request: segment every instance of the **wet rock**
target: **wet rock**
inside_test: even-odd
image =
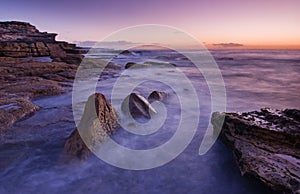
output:
[[[168,97],[168,93],[159,91],[153,91],[148,97],[149,102],[158,101],[163,101]]]
[[[81,65],[81,68],[86,69],[91,69],[102,68],[100,69],[104,68],[106,69],[115,70],[119,71],[121,68],[121,66],[114,64],[115,63],[105,61],[101,59],[93,58],[85,58]]]
[[[217,58],[217,60],[227,60],[231,61],[235,59],[231,57],[220,57],[222,58]]]
[[[23,97],[14,97],[8,98],[0,97],[0,124],[1,122],[0,128],[0,132],[6,128],[6,127],[11,125],[16,121],[20,119],[30,115],[39,109],[39,107],[31,102],[27,99]]]
[[[133,62],[128,62],[127,64],[126,62],[125,69],[127,69],[137,64]]]
[[[134,68],[145,68],[156,67],[161,68],[168,67],[166,68],[171,67],[176,67],[176,65],[172,63],[162,62],[153,62],[149,61],[147,62],[146,62],[142,64],[137,63],[129,62],[125,65],[125,69]]]
[[[132,52],[128,50],[125,50],[120,53],[122,55],[128,55],[126,56],[130,55],[134,55],[133,54]]]
[[[121,107],[122,111],[126,114],[131,114],[134,118],[143,117],[150,119],[152,113],[157,113],[156,111],[151,105],[148,101],[147,99],[146,99],[142,96],[135,93],[132,93],[126,97],[122,103]]]
[[[57,95],[67,91],[66,84],[67,82],[71,83],[75,76],[77,66],[64,63],[50,62],[25,61],[20,59],[7,57],[0,57],[0,107],[10,104],[14,104],[19,108],[5,109],[6,108],[0,110],[1,114],[0,123],[0,129],[4,129],[8,127],[16,121],[35,112],[38,108],[29,100],[37,97]]]
[[[275,191],[281,193],[296,193],[300,188],[300,124],[299,120],[300,110],[292,109],[287,109],[283,111],[267,109],[261,109],[263,110],[239,114],[235,113],[213,113],[212,118],[212,123],[215,127],[221,124],[217,121],[224,115],[225,119],[220,136],[221,140],[231,149],[242,174],[251,176],[256,178],[267,185]]]
[[[55,57],[54,56],[53,61],[58,62],[65,62],[69,64],[80,64],[82,61],[84,57],[82,55],[72,54],[66,54],[65,56],[59,57]]]
[[[74,156],[82,160],[88,158],[91,154],[90,149],[94,149],[113,133],[116,129],[118,125],[118,117],[117,113],[110,103],[106,99],[104,95],[100,93],[96,93],[88,98],[88,102],[86,103],[83,115],[78,126],[68,138],[65,144],[64,149],[67,154]]]

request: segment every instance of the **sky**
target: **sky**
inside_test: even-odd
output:
[[[135,25],[146,24],[159,24],[173,26],[192,35],[201,42],[213,47],[233,47],[290,48],[300,48],[300,0],[215,0],[128,0],[124,1],[108,0],[89,0],[83,1],[75,0],[71,1],[61,0],[44,1],[40,0],[1,0],[0,13],[0,21],[9,21],[13,20],[29,22],[37,27],[40,31],[54,32],[59,33],[57,40],[76,41],[99,41],[110,34],[120,29]]]

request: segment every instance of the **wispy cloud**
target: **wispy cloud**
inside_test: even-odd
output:
[[[117,48],[130,47],[138,45],[138,43],[123,40],[121,41],[88,41],[74,41],[74,43],[81,47],[89,47],[106,48]]]
[[[243,44],[235,43],[216,43],[218,44],[213,44],[213,46],[222,47],[226,48],[233,47],[240,47],[245,46]]]

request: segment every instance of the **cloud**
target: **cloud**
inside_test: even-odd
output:
[[[184,34],[184,32],[180,31],[174,31],[173,34]]]
[[[81,47],[89,47],[106,48],[117,48],[130,47],[138,45],[138,43],[131,42],[129,41],[121,40],[119,41],[86,41],[74,41],[74,43]]]
[[[216,43],[218,44],[213,44],[213,46],[224,47],[224,48],[235,47],[240,47],[245,46],[243,44],[235,43]]]

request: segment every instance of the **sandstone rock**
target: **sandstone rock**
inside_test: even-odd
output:
[[[65,62],[69,64],[80,64],[82,61],[84,57],[82,56],[84,55],[72,54],[66,54],[66,56],[62,57],[64,56],[60,57],[53,57],[54,61],[60,62],[62,62],[60,61]]]
[[[122,103],[121,107],[122,111],[126,114],[131,114],[134,118],[143,117],[150,119],[152,113],[157,113],[156,111],[147,100],[142,96],[135,93],[132,93],[126,97]]]
[[[86,103],[84,112],[77,129],[69,136],[65,144],[64,148],[65,152],[80,159],[86,159],[91,153],[90,149],[94,148],[101,143],[110,135],[115,131],[118,125],[118,116],[116,112],[109,102],[108,102],[103,94],[97,93],[90,96],[87,103]],[[77,130],[80,129],[80,131]]]
[[[1,110],[0,129],[4,129],[8,127],[16,121],[36,111],[39,108],[31,102],[30,99],[45,96],[57,95],[67,91],[66,82],[71,82],[74,78],[78,66],[64,63],[50,62],[25,61],[20,59],[7,57],[0,57],[0,107],[3,106]]]
[[[0,22],[0,41],[24,41],[28,42],[33,41],[50,42],[54,42],[57,34],[53,33],[49,33],[43,32],[38,31],[35,26],[25,22],[11,21],[9,22]]]
[[[33,113],[39,109],[39,107],[34,104],[27,99],[23,97],[16,97],[6,98],[2,97],[0,97],[0,124],[1,122],[0,128],[0,132],[6,128],[6,127],[11,125],[16,121],[29,115]]]
[[[300,188],[300,122],[299,120],[300,110],[290,109],[282,111],[266,109],[242,114],[230,113],[213,113],[212,118],[212,124],[216,127],[221,124],[217,121],[225,114],[225,121],[220,136],[221,140],[232,150],[242,174],[243,174],[255,177],[267,185],[275,191],[282,193],[296,193]]]
[[[66,57],[67,54],[66,53],[63,48],[62,48],[60,44],[50,43],[51,44],[47,44],[47,46],[49,49],[50,55],[53,59],[58,58],[62,58]]]
[[[0,22],[0,57],[38,57],[49,56],[55,61],[62,62],[66,62],[70,64],[79,64],[81,61],[83,56],[81,55],[87,51],[80,48],[76,47],[76,45],[61,41],[56,41],[55,37],[57,34],[38,31],[35,27],[28,23],[20,22]]]
[[[158,101],[163,101],[167,98],[168,94],[164,92],[158,91],[153,91],[148,97],[149,102]]]

